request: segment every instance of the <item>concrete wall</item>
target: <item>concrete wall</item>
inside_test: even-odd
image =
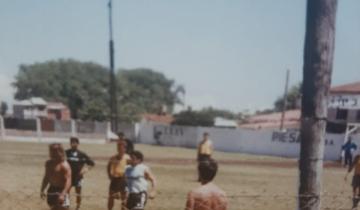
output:
[[[253,154],[278,156],[283,157],[290,157],[295,158],[299,157],[300,148],[299,133],[298,131],[279,132],[280,131],[258,131],[239,129],[206,128],[202,127],[172,126],[148,123],[147,123],[140,124],[138,141],[147,144],[153,144],[169,146],[174,146],[195,148],[202,138],[202,134],[205,132],[209,132],[212,141],[214,145],[215,150],[229,152],[237,152]],[[334,134],[326,134],[324,160],[338,160],[341,153],[341,148],[344,139],[344,135]],[[356,134],[353,138],[354,142],[360,147],[360,136]]]

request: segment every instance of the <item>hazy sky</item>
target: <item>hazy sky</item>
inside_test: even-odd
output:
[[[296,84],[302,79],[303,47],[305,28],[306,0],[122,0],[114,0],[114,33],[116,53],[115,66],[123,68],[148,67],[161,72],[186,88],[186,103],[196,108],[210,105],[219,108],[226,108],[236,111],[261,109],[271,107],[275,99],[283,93],[285,74],[287,68],[291,69],[290,84]],[[61,58],[72,58],[84,61],[92,61],[108,66],[108,31],[107,0],[33,0],[29,1],[19,0],[0,0],[0,99],[12,102],[13,91],[10,84],[17,72],[19,64],[28,64]],[[332,80],[333,85],[356,81],[360,81],[360,0],[339,0],[334,68]]]

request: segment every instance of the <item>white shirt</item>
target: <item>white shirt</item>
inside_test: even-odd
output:
[[[145,178],[145,171],[148,170],[148,167],[142,163],[135,166],[136,167],[131,166],[126,169],[125,175],[127,179],[127,186],[129,193],[135,193],[146,192],[148,188],[148,183],[146,179]]]

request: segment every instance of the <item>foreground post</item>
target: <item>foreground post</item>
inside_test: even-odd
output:
[[[327,111],[327,98],[329,94],[334,50],[335,34],[335,22],[336,16],[337,0],[307,0],[307,7],[306,34],[305,40],[303,78],[303,88],[302,107],[301,111],[302,115],[301,128],[300,134],[301,138],[301,146],[299,167],[300,173],[299,199],[299,210],[320,210],[321,183],[323,162],[324,150],[324,141]]]

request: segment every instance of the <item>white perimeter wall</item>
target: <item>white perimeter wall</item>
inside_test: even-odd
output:
[[[254,154],[298,158],[300,149],[299,136],[299,131],[289,131],[284,133],[277,131],[258,131],[239,129],[212,128],[181,126],[173,126],[150,123],[140,123],[139,128],[138,140],[140,143],[161,145],[168,146],[174,146],[195,148],[197,144],[201,141],[203,132],[210,132],[210,137],[214,145],[215,150],[229,152],[237,152]],[[325,142],[325,160],[338,160],[341,153],[341,146],[343,143],[344,135],[336,134],[327,134]],[[358,135],[353,136],[353,140],[360,148],[360,136]]]

